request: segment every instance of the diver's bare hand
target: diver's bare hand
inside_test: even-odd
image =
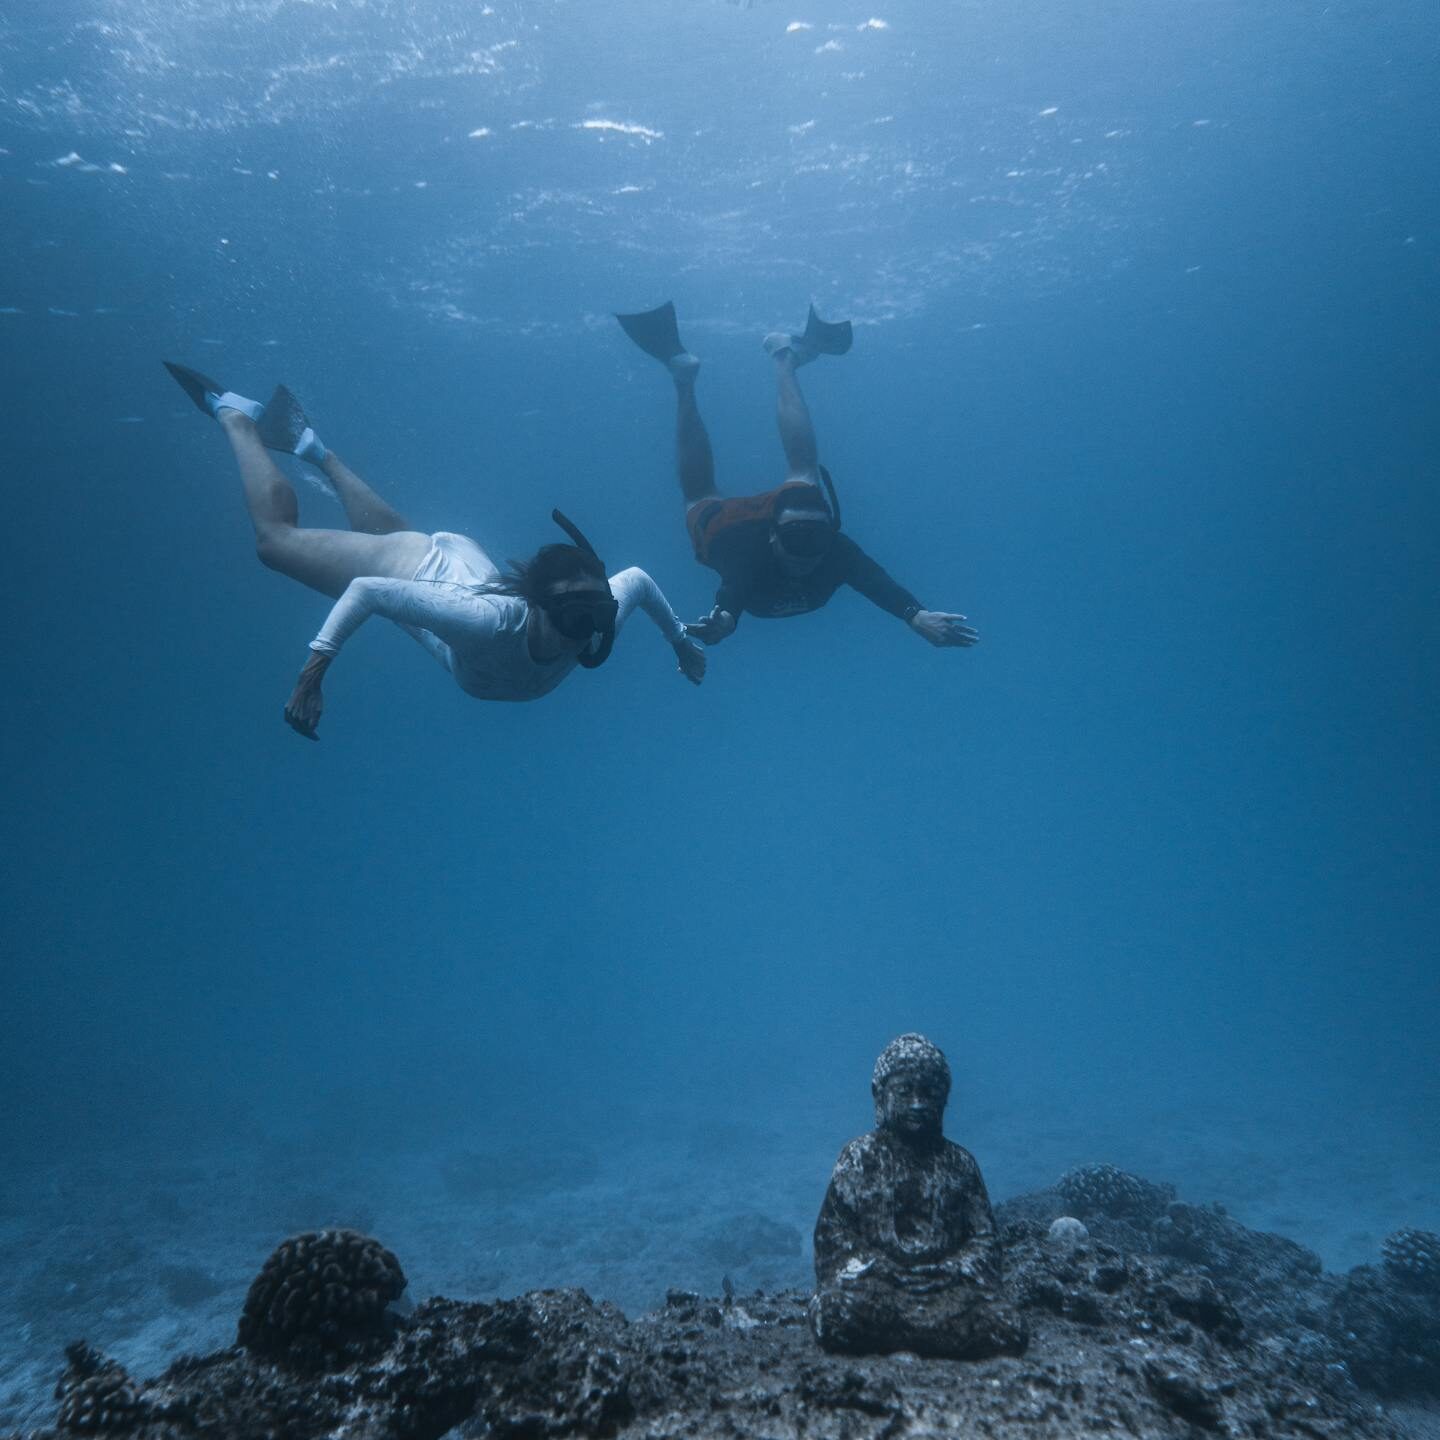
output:
[[[978,642],[978,632],[966,622],[968,618],[963,615],[921,610],[909,621],[911,628],[936,647],[971,646]]]
[[[672,643],[677,657],[681,673],[695,685],[701,684],[707,668],[707,658],[703,648],[691,638],[688,632]]]
[[[323,711],[321,679],[332,658],[318,652],[313,652],[301,671],[284,711],[286,721],[298,733],[312,740],[318,740],[317,727]]]
[[[705,617],[688,625],[687,632],[708,646],[717,644],[735,632],[737,624],[735,617],[727,611],[716,607]]]

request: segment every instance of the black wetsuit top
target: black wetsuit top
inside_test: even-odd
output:
[[[761,618],[782,618],[822,608],[842,585],[848,584],[887,612],[906,620],[925,607],[852,540],[841,533],[813,571],[802,575],[788,574],[771,549],[769,525],[738,525],[715,537],[706,563],[720,573],[722,581],[716,595],[716,605],[738,619],[742,610]]]

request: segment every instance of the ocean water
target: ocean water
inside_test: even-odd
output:
[[[10,0],[0,13],[0,460],[8,516],[3,921],[0,1420],[43,1416],[61,1344],[81,1333],[142,1370],[229,1340],[245,1285],[283,1234],[336,1221],[371,1228],[401,1256],[418,1298],[575,1283],[640,1310],[673,1285],[804,1284],[810,1227],[836,1151],[869,1124],[869,1066],[893,1034],[919,1028],[947,1050],[956,1077],[947,1130],[976,1153],[997,1199],[1088,1161],[1118,1162],[1353,1266],[1401,1224],[1440,1228],[1437,710],[1440,376],[1440,18],[1431,0],[1114,0],[1106,5],[534,0]],[[463,531],[504,557],[553,539],[552,505],[575,516],[613,566],[642,564],[687,617],[708,609],[714,578],[689,555],[673,473],[671,387],[610,318],[675,298],[726,490],[744,494],[783,478],[764,332],[801,325],[807,304],[856,324],[853,352],[801,372],[850,533],[930,606],[968,613],[982,644],[936,652],[853,592],[791,621],[745,620],[694,691],[642,616],[606,665],[523,707],[473,702],[393,626],[369,624],[331,670],[320,745],[295,737],[280,711],[328,602],[258,566],[228,449],[159,365],[177,359],[261,399],[282,379],[302,397],[321,436],[422,529]],[[306,524],[340,525],[339,507],[294,467]]]

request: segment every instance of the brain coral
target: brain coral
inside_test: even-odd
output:
[[[1440,1291],[1440,1234],[1410,1227],[1395,1232],[1386,1239],[1382,1247],[1384,1269],[1391,1278],[1414,1289]]]
[[[253,1351],[278,1355],[329,1350],[382,1333],[387,1306],[402,1294],[407,1281],[395,1256],[379,1242],[353,1230],[333,1229],[295,1235],[279,1244],[249,1289],[238,1329],[239,1344]]]
[[[1099,1214],[1114,1218],[1150,1219],[1159,1214],[1176,1197],[1172,1187],[1154,1184],[1107,1164],[1078,1167],[1067,1172],[1057,1182],[1056,1188],[1080,1216]]]

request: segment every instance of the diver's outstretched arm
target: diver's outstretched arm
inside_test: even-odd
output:
[[[311,651],[285,709],[285,720],[301,734],[313,740],[323,707],[320,682],[334,657],[371,615],[379,615],[413,632],[427,632],[445,644],[475,647],[493,641],[500,627],[499,612],[469,586],[446,582],[418,581],[380,576],[358,576],[348,584],[310,646]]]
[[[689,626],[690,633],[707,645],[716,645],[734,633],[748,597],[757,581],[757,567],[753,556],[748,559],[738,559],[731,553],[722,572],[722,582],[716,592],[711,613]]]
[[[978,642],[978,632],[968,625],[966,615],[929,610],[912,594],[895,580],[850,538],[842,535],[835,542],[845,553],[845,581],[881,608],[903,620],[920,636],[937,647],[970,646]]]
[[[698,686],[704,678],[706,667],[705,651],[690,637],[687,626],[681,622],[658,585],[645,571],[637,567],[631,567],[610,578],[608,584],[619,605],[616,621],[617,634],[637,607],[644,609],[670,644],[677,658],[681,674]]]

